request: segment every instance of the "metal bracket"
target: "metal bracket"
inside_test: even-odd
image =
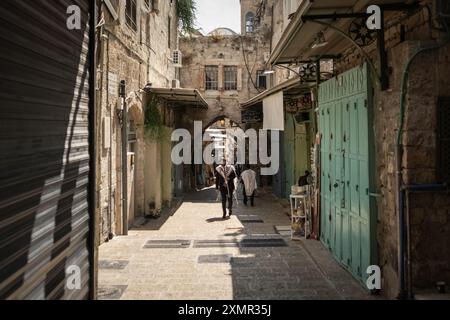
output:
[[[418,9],[421,6],[417,0],[415,3],[409,4],[401,3],[385,4],[381,4],[377,5],[381,8],[381,17],[382,25],[381,29],[377,31],[378,36],[377,39],[377,44],[380,63],[380,68],[381,76],[380,74],[381,89],[384,91],[389,88],[389,68],[386,48],[385,45],[384,14],[387,11],[405,11],[412,12]],[[340,13],[316,15],[306,15],[301,18],[305,22],[309,21],[324,20],[333,20],[349,18],[367,18],[371,16],[364,12],[360,13]]]

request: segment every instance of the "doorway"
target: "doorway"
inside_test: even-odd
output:
[[[321,135],[321,161],[322,165],[321,190],[321,241],[334,254],[335,258],[359,280],[365,282],[367,278],[366,269],[373,263],[374,245],[374,236],[372,218],[375,213],[370,198],[370,192],[372,173],[370,169],[371,161],[370,117],[371,103],[367,64],[349,71],[320,85],[319,102],[319,131]]]

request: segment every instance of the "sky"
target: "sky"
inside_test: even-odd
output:
[[[196,0],[197,4],[197,28],[203,28],[202,33],[206,34],[219,27],[227,27],[238,33],[241,31],[240,18],[240,0]]]

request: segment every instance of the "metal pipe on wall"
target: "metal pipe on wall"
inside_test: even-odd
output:
[[[399,230],[398,239],[399,237],[399,247],[398,251],[399,267],[399,292],[398,299],[405,299],[406,295],[405,288],[405,260],[404,247],[405,241],[404,228],[404,224],[401,224]],[[399,221],[404,221],[404,203],[405,191],[401,190],[398,196],[399,210]]]
[[[404,269],[405,258],[401,255],[404,253],[404,244],[400,235],[404,233],[405,225],[404,216],[400,214],[400,210],[403,210],[403,202],[401,198],[401,194],[404,189],[402,178],[402,172],[403,148],[402,137],[405,123],[406,105],[406,99],[409,76],[410,69],[413,63],[421,54],[439,49],[450,42],[450,27],[443,17],[442,12],[437,13],[441,21],[445,28],[447,34],[444,40],[439,42],[436,44],[428,47],[420,48],[409,58],[405,66],[403,73],[401,84],[399,127],[397,134],[396,149],[396,177],[397,211],[399,214],[398,220],[399,244],[398,270],[399,274],[399,298],[405,297],[404,276],[405,278]]]

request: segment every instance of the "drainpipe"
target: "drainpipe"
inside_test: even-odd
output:
[[[405,264],[404,257],[405,259],[404,248],[404,244],[405,240],[404,233],[404,203],[405,191],[401,190],[398,195],[398,206],[399,218],[398,216],[400,227],[399,226],[398,240],[399,244],[398,253],[398,260],[399,286],[399,290],[398,299],[405,299],[406,295],[405,290]],[[399,183],[396,187],[400,188]]]
[[[128,235],[128,167],[127,163],[128,153],[128,121],[125,98],[126,96],[126,85],[124,79],[120,83],[120,89],[119,93],[120,99],[120,108],[121,126],[122,154],[122,223],[123,235],[126,236]]]
[[[450,39],[450,29],[441,12],[440,11],[439,16],[447,32],[447,37],[443,42],[429,47],[422,48],[416,51],[408,61],[405,66],[402,78],[401,87],[399,128],[397,133],[396,160],[396,173],[397,203],[396,207],[398,214],[398,253],[398,265],[399,287],[399,293],[398,297],[401,299],[405,298],[406,294],[405,281],[405,245],[403,236],[405,233],[404,206],[404,189],[402,179],[402,168],[403,150],[402,137],[404,125],[406,106],[407,85],[409,77],[409,71],[412,64],[419,55],[425,52],[436,50],[441,48],[448,44]]]

